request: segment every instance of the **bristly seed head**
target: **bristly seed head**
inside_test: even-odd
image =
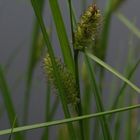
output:
[[[75,34],[75,43],[74,45],[75,49],[81,50],[81,51],[85,49],[87,47],[93,44],[99,37],[101,26],[102,26],[103,18],[101,14],[99,8],[98,10],[95,4],[92,4],[92,5],[88,7],[88,8],[81,17],[76,29]]]
[[[66,100],[67,103],[70,104],[76,105],[79,101],[78,97],[78,93],[75,77],[73,75],[65,66],[61,61],[60,59],[55,59],[56,61],[56,66],[59,72],[60,72],[60,76],[63,86],[65,94]],[[47,54],[45,58],[44,59],[44,70],[47,75],[47,77],[51,84],[57,89],[58,89],[58,87],[55,79],[52,63],[49,55]]]

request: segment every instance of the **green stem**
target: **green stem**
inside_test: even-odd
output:
[[[62,105],[65,116],[65,118],[70,118],[71,116],[69,111],[68,106],[66,102],[66,99],[64,95],[65,95],[64,92],[65,94],[63,87],[60,75],[60,71],[57,69],[56,64],[53,48],[52,46],[47,32],[46,29],[42,16],[39,10],[38,5],[36,2],[36,0],[31,0],[32,6],[34,10],[36,16],[40,25],[42,33],[43,33],[44,40],[46,44],[46,46],[48,50],[48,52],[50,56],[53,68],[53,72],[56,82],[58,86],[58,90]],[[75,133],[72,123],[69,123],[68,126],[69,133],[70,137],[72,140],[76,140],[76,136]]]
[[[125,92],[124,92],[127,86],[127,83],[124,83],[119,91],[117,96],[112,106],[111,105],[111,109],[115,109],[118,105],[120,102],[121,101],[119,101]],[[139,59],[129,73],[127,77],[128,80],[130,80],[135,72],[137,68],[140,64],[140,59]]]
[[[15,120],[15,116],[17,116],[13,102],[11,96],[12,95],[10,91],[9,86],[6,79],[6,76],[2,67],[1,66],[0,64],[0,94],[3,100],[7,113],[9,121],[11,126],[13,126],[13,121]],[[24,138],[24,136],[20,133],[16,133],[15,136],[15,140],[20,140],[18,139],[23,140]],[[18,127],[19,126],[19,122],[17,118],[14,124],[15,127]],[[13,132],[12,129],[11,131]]]
[[[95,99],[98,112],[100,112],[104,111],[104,107],[102,102],[101,99],[100,95],[101,95],[96,82],[95,74],[91,67],[88,57],[85,55],[85,58],[88,69],[90,76],[91,83],[92,85],[91,84],[92,87]],[[104,116],[99,118],[100,120],[100,121],[102,128],[103,135],[105,140],[110,140],[112,139],[111,136],[108,125],[108,123],[105,117]]]
[[[69,6],[70,20],[71,29],[72,39],[73,45],[75,41],[74,35],[74,31],[73,28],[74,30],[73,23],[73,17],[72,13],[73,15],[72,8],[71,0],[68,0]]]
[[[74,50],[74,55],[75,69],[75,73],[76,83],[78,91],[78,96],[79,102],[77,104],[76,109],[78,116],[81,116],[83,114],[82,111],[82,106],[81,102],[80,89],[79,80],[79,76],[78,61],[78,57],[79,51],[78,50]],[[83,121],[81,121],[83,120],[79,121],[80,130],[81,134],[81,139],[84,140],[85,139],[84,136],[84,130]]]
[[[78,57],[79,51],[74,49],[75,47],[74,48],[75,41],[74,32],[73,28],[74,30],[73,23],[73,18],[72,13],[73,15],[72,8],[71,0],[68,0],[69,4],[69,9],[70,17],[71,27],[72,41],[73,46],[74,56],[75,70],[75,74],[76,82],[78,89],[78,95],[79,101],[76,106],[76,110],[79,117],[80,116],[82,115],[82,110],[81,101],[80,92],[79,77],[78,62]],[[81,139],[84,140],[84,132],[83,121],[79,121],[80,130],[81,134]]]
[[[46,106],[45,119],[46,122],[51,120],[49,118],[50,108],[50,99],[51,101],[50,95],[51,93],[50,84],[48,81],[47,88],[46,95],[47,93],[46,100]],[[42,136],[41,140],[48,140],[49,138],[49,129],[47,126],[47,129],[46,127]]]

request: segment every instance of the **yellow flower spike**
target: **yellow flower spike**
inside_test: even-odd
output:
[[[58,69],[60,73],[60,75],[62,82],[65,93],[65,96],[67,101],[65,101],[69,104],[71,104],[76,105],[77,104],[79,100],[77,96],[78,94],[76,82],[75,78],[72,74],[65,66],[60,60],[61,59],[56,59],[56,62],[57,66],[56,66]],[[47,75],[48,79],[53,86],[57,89],[58,89],[57,84],[55,81],[53,69],[51,60],[49,55],[47,54],[45,58],[44,59],[44,68],[45,72]]]
[[[81,50],[81,51],[85,49],[85,48],[90,46],[94,44],[94,42],[98,39],[100,31],[100,29],[102,25],[103,19],[99,9],[98,10],[95,4],[92,5],[88,7],[88,8],[81,17],[81,18],[77,26],[77,28],[75,32],[75,43],[74,45],[75,49]]]

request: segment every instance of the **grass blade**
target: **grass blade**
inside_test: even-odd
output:
[[[119,93],[116,98],[111,108],[112,109],[116,108],[119,102],[119,100],[123,94],[125,89],[126,89],[127,85],[126,81],[122,86],[119,92],[117,93]],[[136,70],[140,63],[140,60],[138,60],[138,61],[134,66],[129,73],[127,78],[128,80],[131,79],[132,76]]]
[[[92,91],[94,95],[95,99],[98,112],[103,112],[104,110],[103,104],[102,103],[100,95],[101,97],[101,95],[98,88],[96,81],[94,72],[91,67],[90,63],[87,56],[85,56],[86,64],[89,72],[91,83],[92,84],[91,87],[93,91]],[[104,116],[100,118],[99,119],[101,124],[103,135],[105,140],[111,140],[111,136],[109,130],[109,129],[106,118]]]
[[[15,126],[15,123],[17,118],[15,116],[15,119],[14,119],[11,131],[10,135],[8,140],[11,140],[12,138],[13,130]]]
[[[50,122],[42,123],[31,125],[19,127],[13,129],[13,133],[24,131],[36,129],[46,127],[57,125],[64,124],[64,123],[68,123],[81,120],[86,119],[94,118],[103,116],[116,113],[127,111],[134,109],[140,108],[140,104],[136,104],[138,105],[134,105],[130,106],[117,109],[103,112],[91,114],[89,115],[85,115],[77,117],[71,118],[60,120]],[[6,130],[1,130],[0,132],[0,136],[3,135],[9,134],[11,133],[11,129],[4,129]]]
[[[90,53],[86,52],[85,52],[88,57],[89,57],[97,63],[99,64],[106,69],[112,73],[120,79],[125,82],[133,89],[137,92],[140,93],[140,88],[139,88],[131,82],[129,80],[123,76],[109,65],[105,63],[94,55]]]
[[[36,0],[31,0],[32,5],[34,9],[34,11],[40,26],[44,39],[45,43],[46,43],[46,47],[47,47],[50,58],[52,63],[53,69],[54,74],[56,82],[58,86],[59,95],[61,100],[62,105],[64,113],[66,118],[70,118],[71,117],[70,114],[67,103],[66,102],[63,86],[61,80],[60,74],[58,73],[60,73],[57,68],[56,65],[57,67],[55,60],[55,58],[53,50],[51,43],[49,39],[49,37],[46,31],[45,25],[44,24],[43,19],[39,10],[38,6],[36,2]],[[69,134],[71,139],[75,140],[76,138],[75,134],[74,129],[71,123],[70,124],[69,122],[68,127],[70,133]]]
[[[52,121],[55,114],[57,110],[59,105],[59,101],[58,97],[56,97],[52,105],[52,107],[50,107],[51,100],[50,96],[51,98],[51,89],[49,88],[51,88],[49,83],[48,82],[47,90],[47,94],[46,109],[46,117],[45,115],[46,119],[46,123],[48,121]],[[49,138],[49,128],[45,128],[44,132],[42,136],[41,140],[48,140]]]
[[[116,15],[121,22],[129,29],[131,30],[133,34],[135,34],[139,39],[140,37],[140,29],[139,29],[135,26],[133,22],[131,22],[122,14],[121,13],[117,13]]]
[[[8,85],[5,78],[4,72],[1,66],[0,67],[0,88],[4,102],[7,112],[11,127],[13,123],[13,122],[15,119],[16,114],[12,100],[10,95],[11,95],[9,90]],[[16,133],[18,134],[15,134],[15,139],[17,140],[21,139],[20,140],[24,139],[23,138],[20,133]],[[16,127],[20,126],[18,124],[18,120],[16,120],[15,124],[15,128]]]
[[[45,115],[45,120],[46,122],[51,120],[49,118],[50,109],[50,105],[51,97],[50,99],[51,95],[51,89],[49,81],[47,84],[46,97],[46,102]],[[41,140],[48,140],[49,138],[49,128],[45,128],[44,132],[43,132]]]
[[[79,78],[79,71],[78,62],[79,54],[78,56],[79,52],[77,50],[76,51],[74,46],[75,42],[74,31],[74,26],[75,18],[72,7],[72,1],[70,0],[68,0],[68,4],[70,17],[71,31],[72,40],[74,56],[75,72],[75,76],[77,88],[78,93],[77,97],[79,98],[79,102],[77,104],[75,108],[77,115],[79,116],[83,115],[82,105],[81,100],[80,85]],[[83,120],[79,121],[80,131],[81,138],[80,138],[81,140],[85,140],[84,125],[83,121],[81,121]]]
[[[85,60],[82,65],[82,79],[84,87],[83,91],[82,104],[83,110],[83,114],[85,115],[90,113],[92,104],[91,89],[90,82],[88,81],[90,81],[88,76],[88,72],[85,62]],[[90,127],[91,129],[90,125],[91,127],[90,122],[90,120],[84,120],[84,130],[86,139],[89,140],[90,138]]]
[[[67,67],[67,69],[68,67],[73,74],[74,74],[74,62],[73,60],[71,51],[68,38],[66,32],[65,26],[63,21],[61,13],[57,0],[49,0],[50,5],[51,9],[55,24],[59,40],[61,48],[61,50],[63,55],[64,61]]]

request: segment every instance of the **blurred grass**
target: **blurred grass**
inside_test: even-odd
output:
[[[49,0],[50,5],[51,9],[55,24],[59,40],[61,49],[63,56],[65,64],[72,73],[74,74],[74,62],[72,57],[72,53],[70,48],[69,41],[66,31],[65,27],[61,13],[57,0]]]
[[[123,14],[118,12],[116,15],[121,22],[129,29],[130,29],[130,31],[134,34],[139,38],[140,38],[140,29],[137,28],[134,24],[134,23],[129,21]]]
[[[132,109],[136,109],[140,108],[140,104],[136,104],[138,105],[134,105],[121,108],[109,111],[102,112],[86,115],[80,116],[72,118],[62,119],[64,120],[58,120],[50,122],[42,123],[31,125],[24,126],[22,127],[18,127],[13,129],[13,133],[25,131],[36,129],[40,128],[53,126],[56,125],[65,124],[63,123],[68,123],[81,120],[86,119],[94,118],[103,116],[112,114],[117,113],[123,112],[126,111],[130,111]],[[6,130],[1,130],[0,132],[0,136],[3,135],[9,134],[11,133],[11,129],[4,129]]]
[[[16,113],[13,102],[11,98],[11,95],[8,84],[7,83],[4,71],[2,67],[0,65],[0,89],[2,96],[7,112],[10,124],[12,126],[16,116],[17,116]],[[18,140],[20,139],[21,140],[23,139],[23,135],[22,137],[21,133],[16,133],[15,135],[15,139]],[[17,127],[19,126],[18,120],[17,119],[14,126]]]
[[[117,71],[107,64],[105,63],[101,60],[92,54],[87,52],[86,51],[86,55],[92,59],[97,63],[99,64],[106,69],[112,73],[120,79],[125,82],[133,89],[138,93],[140,94],[140,88],[135,85],[126,78],[123,76]]]
[[[13,131],[13,130],[15,126],[16,120],[17,119],[16,116],[13,122],[10,135],[8,140],[11,140],[12,139]]]

